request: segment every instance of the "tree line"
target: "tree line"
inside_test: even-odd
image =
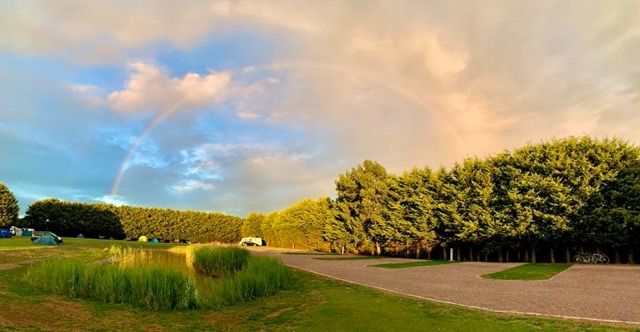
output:
[[[41,230],[49,230],[61,236],[74,237],[82,233],[85,237],[96,238],[100,236],[108,238],[122,239],[126,237],[135,238],[142,236],[153,237],[166,240],[187,240],[193,242],[216,242],[231,243],[239,241],[243,218],[212,212],[186,211],[168,209],[126,206],[117,206],[101,203],[90,203],[68,202],[52,199],[46,199],[32,203],[26,212],[25,216],[18,224],[22,227],[29,227]]]
[[[588,137],[571,137],[529,145],[482,159],[468,158],[448,169],[416,168],[400,175],[389,174],[378,162],[367,161],[343,174],[336,181],[336,198],[315,201],[305,200],[282,211],[268,214],[251,214],[245,223],[243,234],[247,236],[263,236],[270,245],[316,249],[328,248],[339,253],[349,252],[449,259],[449,249],[454,248],[454,258],[459,260],[526,261],[571,261],[571,256],[580,250],[609,253],[616,262],[634,262],[634,253],[640,244],[640,149],[620,139],[599,140]]]
[[[33,203],[22,220],[17,222],[17,205],[14,198],[4,194],[8,213],[0,221],[59,232],[62,236],[74,236],[79,233],[89,236],[135,237],[145,235],[168,239],[184,239],[196,242],[237,242],[241,236],[261,237],[271,246],[313,250],[448,259],[451,247],[457,260],[526,261],[571,261],[571,256],[581,250],[607,253],[617,262],[632,262],[640,244],[640,148],[619,139],[595,139],[588,137],[568,137],[529,145],[484,158],[468,158],[447,169],[416,168],[398,175],[389,173],[380,163],[368,160],[337,177],[335,198],[305,199],[281,211],[249,214],[246,219],[215,213],[69,202],[49,199]]]

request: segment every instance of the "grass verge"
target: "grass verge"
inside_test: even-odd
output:
[[[383,264],[369,265],[369,266],[373,267],[389,269],[398,269],[428,266],[455,263],[450,261],[440,260],[427,260],[425,261],[419,261],[400,263],[387,263]]]
[[[573,264],[526,264],[518,266],[512,268],[482,276],[483,278],[505,280],[546,280],[563,271],[569,268]]]

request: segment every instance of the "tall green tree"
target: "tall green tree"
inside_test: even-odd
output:
[[[387,211],[390,220],[396,230],[396,242],[400,242],[407,248],[414,247],[417,259],[419,258],[422,250],[426,250],[429,256],[436,243],[436,237],[435,230],[437,221],[434,215],[434,208],[436,204],[434,195],[435,185],[432,171],[428,168],[420,169],[416,168],[411,171],[405,173],[396,179],[390,187],[389,199]]]
[[[19,209],[18,202],[13,194],[5,184],[0,182],[0,227],[7,227],[15,225],[18,219]]]
[[[614,179],[605,184],[602,190],[592,196],[582,213],[580,222],[575,224],[575,234],[579,236],[580,245],[596,244],[600,246],[607,246],[615,249],[615,262],[621,262],[619,251],[621,247],[627,247],[627,260],[630,264],[635,262],[634,249],[640,242],[640,162],[637,156],[628,159],[627,163]]]
[[[383,166],[373,161],[365,160],[363,164],[340,176],[336,182],[337,197],[335,202],[340,206],[338,218],[346,218],[345,224],[354,223],[358,225],[353,231],[365,231],[357,247],[367,247],[371,244],[375,249],[375,253],[379,255],[386,244],[393,239],[395,231],[393,225],[384,218],[384,208],[389,186],[387,173]],[[360,239],[360,234],[355,237]]]

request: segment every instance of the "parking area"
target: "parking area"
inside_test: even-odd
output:
[[[481,278],[478,276],[503,270],[517,265],[520,263],[490,263],[468,262],[392,270],[369,267],[374,264],[411,261],[405,259],[387,258],[368,260],[319,260],[310,255],[292,255],[269,252],[268,255],[277,255],[289,266],[341,280],[417,297],[495,311],[558,316],[611,321],[620,321],[640,324],[640,266],[600,265],[575,265],[549,280],[535,281],[495,280]]]

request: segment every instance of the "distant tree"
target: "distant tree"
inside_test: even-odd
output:
[[[11,226],[16,224],[18,217],[19,211],[18,202],[13,194],[5,184],[0,182],[0,227],[6,227]]]
[[[245,220],[243,224],[242,231],[242,235],[245,237],[257,237],[262,238],[263,236],[262,225],[265,219],[265,215],[260,213],[250,213]]]

